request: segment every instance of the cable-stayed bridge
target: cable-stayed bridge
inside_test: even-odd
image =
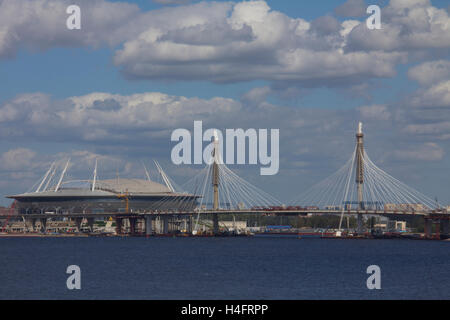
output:
[[[134,233],[135,226],[138,221],[144,220],[147,234],[152,234],[153,219],[161,220],[162,233],[166,233],[170,219],[178,217],[185,218],[186,229],[197,232],[200,216],[210,216],[212,220],[212,227],[214,234],[219,234],[219,216],[244,214],[290,216],[323,215],[340,215],[339,227],[341,231],[344,217],[357,216],[357,233],[364,234],[363,216],[377,215],[399,220],[406,220],[417,215],[425,219],[425,234],[431,236],[432,224],[438,224],[437,231],[449,235],[449,213],[442,209],[438,203],[383,171],[372,162],[364,148],[364,134],[360,122],[356,135],[356,144],[352,155],[342,168],[298,196],[287,207],[274,197],[246,181],[226,166],[219,151],[219,142],[216,134],[214,140],[214,147],[209,163],[195,176],[180,188],[166,175],[160,165],[156,163],[159,172],[164,182],[170,190],[176,191],[177,196],[168,196],[159,201],[152,210],[142,213],[133,213],[128,210],[128,194],[119,195],[127,202],[127,211],[120,213],[107,213],[33,214],[27,214],[26,219],[39,219],[45,223],[48,218],[62,217],[74,219],[79,226],[84,218],[92,225],[95,217],[111,217],[116,220],[117,233],[121,233],[123,221],[129,220],[131,233]],[[198,205],[193,210],[192,203],[193,194],[198,198]],[[96,165],[92,184],[94,189],[97,169]],[[61,177],[56,188],[61,185]],[[47,175],[52,171],[53,163]],[[42,187],[44,179],[38,189]],[[67,163],[62,176],[67,168]]]
[[[233,172],[224,164],[218,148],[218,139],[215,139],[215,147],[210,163],[195,177],[184,186],[187,194],[201,194],[199,206],[196,211],[197,219],[202,214],[213,214],[214,230],[218,231],[217,214],[241,214],[290,215],[340,215],[340,222],[339,229],[341,229],[344,217],[353,215],[357,217],[358,224],[356,233],[363,233],[363,215],[377,215],[402,220],[421,215],[426,221],[426,232],[430,233],[432,223],[441,223],[444,234],[449,234],[449,214],[435,201],[386,173],[372,162],[364,148],[364,134],[360,122],[356,135],[356,144],[352,155],[341,169],[301,194],[287,206],[283,205],[271,195],[252,185]],[[163,199],[161,206],[165,203]]]

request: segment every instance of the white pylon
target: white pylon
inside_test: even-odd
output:
[[[97,177],[97,158],[95,162],[95,167],[93,175],[93,180],[92,187],[91,191],[94,191],[95,189]]]
[[[220,141],[219,137],[218,132],[215,128],[214,130],[214,137],[213,144],[214,148],[213,153],[214,160],[213,162],[217,164],[223,164],[223,161],[222,156],[220,150]]]
[[[142,162],[146,175],[146,176],[149,182],[150,181],[151,181],[150,175],[149,172],[146,167],[144,163]]]
[[[68,167],[70,162],[70,158],[69,158],[63,170],[57,185],[55,189],[55,192],[59,190],[61,184]]]
[[[154,162],[164,182],[171,192],[175,192],[175,190],[172,185],[168,177],[165,173],[162,168],[156,160],[154,160]]]
[[[51,171],[52,170],[55,163],[56,162],[53,162],[48,170],[45,175],[42,181],[38,187],[35,192],[39,192],[44,183],[49,175]]]

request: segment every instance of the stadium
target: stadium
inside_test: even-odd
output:
[[[68,161],[57,183],[52,185],[52,181],[56,172],[56,167],[53,163],[35,191],[14,195],[6,197],[15,200],[15,207],[19,215],[53,213],[57,214],[88,213],[116,213],[120,212],[139,213],[158,211],[176,211],[193,210],[197,205],[198,196],[175,191],[170,180],[156,161],[155,163],[165,185],[151,180],[147,172],[148,180],[119,178],[106,180],[97,180],[97,163],[92,180],[63,181],[69,163]]]

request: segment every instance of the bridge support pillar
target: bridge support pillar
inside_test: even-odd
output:
[[[363,223],[363,215],[359,213],[357,215],[357,232],[358,234],[362,234],[364,232]]]
[[[187,219],[189,220],[187,220],[188,222],[188,227],[187,229],[189,234],[192,234],[193,230],[193,219],[192,221],[193,217],[191,216],[190,215]]]
[[[218,215],[219,214],[215,213],[213,215],[213,231],[214,235],[218,235],[219,233],[219,222]]]
[[[36,218],[32,218],[31,222],[32,221],[31,229],[32,227],[32,232],[35,232],[36,230],[36,223],[37,219]]]
[[[154,218],[154,234],[160,234],[162,233],[161,228],[162,230],[161,225],[161,215],[160,217],[159,215]]]
[[[89,218],[87,219],[88,223],[88,227],[89,225],[90,232],[94,232],[94,218]]]
[[[440,222],[441,234],[447,237],[450,236],[450,220],[440,220]]]
[[[117,235],[121,235],[122,233],[122,227],[123,219],[121,218],[117,218],[115,219],[116,223],[116,233]]]
[[[430,239],[432,236],[432,220],[428,218],[425,218],[424,229],[425,238],[428,239]]]
[[[75,218],[75,222],[77,230],[77,232],[79,232],[80,234],[81,230],[81,226],[82,224],[83,218],[77,217],[79,218]]]
[[[192,230],[191,229],[191,218],[190,216],[186,216],[184,219],[185,225],[185,229],[186,233],[191,234]]]
[[[149,216],[146,216],[145,219],[145,230],[146,236],[151,236],[153,233],[153,217]]]
[[[130,229],[130,233],[131,235],[135,235],[136,233],[136,227],[137,219],[135,218],[129,218]]]
[[[435,232],[434,239],[440,240],[439,239],[441,238],[440,231],[441,231],[440,228],[441,224],[440,226],[440,222],[439,220],[434,222],[435,226]]]
[[[30,220],[25,218],[26,217],[22,216],[23,224],[24,228],[23,226],[23,232],[27,232],[29,229],[27,225],[29,225]]]
[[[40,219],[41,225],[41,232],[46,233],[47,229],[47,218],[42,218]]]
[[[162,216],[162,220],[163,228],[162,233],[164,234],[168,234],[169,232],[169,217],[165,215],[166,216]]]

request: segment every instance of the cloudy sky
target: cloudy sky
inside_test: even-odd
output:
[[[193,129],[194,120],[202,120],[205,128],[280,128],[280,170],[278,175],[260,177],[259,166],[231,167],[244,178],[285,202],[340,168],[352,154],[358,120],[364,123],[366,149],[372,160],[381,168],[400,180],[445,204],[450,204],[450,7],[447,0],[392,0],[365,2],[361,0],[293,1],[287,0],[230,2],[226,1],[152,0],[122,1],[99,0],[0,0],[0,204],[9,204],[2,196],[29,190],[44,174],[53,161],[63,162],[72,157],[69,178],[90,179],[96,157],[100,160],[99,178],[112,178],[119,172],[120,176],[145,178],[142,162],[151,167],[150,175],[156,175],[150,159],[158,159],[172,178],[181,185],[202,167],[175,167],[170,160],[172,130],[179,128]],[[382,30],[369,30],[365,24],[369,3],[381,6]],[[81,7],[81,30],[68,30],[66,9],[72,3]]]

